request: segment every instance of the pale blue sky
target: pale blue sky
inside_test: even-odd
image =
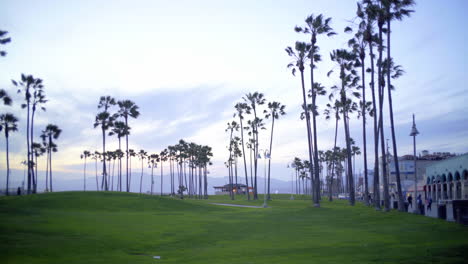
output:
[[[99,96],[108,94],[120,99],[131,99],[141,107],[141,118],[130,122],[134,132],[130,139],[132,148],[158,151],[181,138],[213,146],[215,155],[212,176],[226,175],[221,163],[227,158],[225,124],[232,119],[233,105],[247,92],[262,91],[268,100],[275,100],[287,105],[288,115],[277,123],[273,154],[274,178],[287,179],[286,163],[296,156],[307,158],[307,144],[304,121],[299,120],[301,93],[298,78],[292,76],[286,66],[291,61],[283,49],[306,37],[293,32],[294,25],[302,25],[306,16],[313,13],[333,17],[332,26],[338,34],[332,38],[320,37],[318,41],[323,59],[316,72],[316,79],[328,88],[337,82],[336,77],[328,78],[325,74],[334,67],[329,58],[329,51],[345,47],[349,35],[342,32],[355,15],[355,1],[98,1],[8,1],[2,1],[0,29],[8,30],[13,42],[5,46],[8,56],[0,59],[0,86],[14,93],[9,79],[18,79],[21,73],[31,74],[44,79],[48,98],[47,111],[37,115],[37,132],[48,122],[57,123],[64,131],[59,143],[60,153],[56,158],[57,170],[70,171],[69,177],[79,177],[81,168],[80,154],[83,149],[100,149],[99,131],[92,128]],[[415,112],[419,129],[418,148],[434,151],[468,152],[468,98],[464,76],[468,68],[466,45],[468,39],[466,10],[468,5],[466,1],[417,1],[416,12],[402,22],[394,22],[392,52],[396,62],[404,67],[406,74],[395,82],[394,105],[400,154],[411,152],[410,126],[411,114]],[[13,165],[25,158],[24,124],[20,123],[20,132],[11,137]],[[319,149],[329,149],[332,145],[334,123],[319,118]],[[351,136],[361,143],[361,121],[351,120]],[[16,99],[14,108],[1,107],[1,111],[14,111],[23,122],[25,117]],[[0,142],[0,170],[5,170],[4,138]],[[267,132],[262,137],[261,148],[266,147]],[[111,148],[116,146],[116,140],[110,139]],[[322,106],[327,102],[324,98],[319,100]]]

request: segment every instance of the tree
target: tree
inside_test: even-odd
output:
[[[42,131],[41,137],[43,141],[43,145],[46,147],[48,155],[48,161],[49,177],[50,191],[52,192],[53,190],[52,185],[53,187],[52,180],[52,152],[57,152],[58,148],[54,141],[58,139],[62,131],[57,125],[52,124],[48,124],[45,129],[45,130]]]
[[[154,168],[157,168],[157,164],[159,161],[159,155],[157,154],[150,154],[152,155],[148,156],[148,164],[151,169],[151,195],[153,194],[154,178],[154,172],[153,174]],[[141,154],[141,151],[140,152]],[[140,192],[141,194],[141,191]]]
[[[226,165],[228,169],[229,173],[229,183],[231,187],[230,190],[230,195],[232,200],[234,200],[233,185],[232,172],[233,152],[234,143],[233,138],[233,133],[234,131],[238,131],[239,127],[239,125],[234,121],[227,123],[227,127],[225,131],[229,133],[229,144],[228,148],[229,152],[229,157],[227,162]]]
[[[258,149],[259,135],[258,130],[263,128],[263,124],[261,119],[257,115],[257,108],[265,103],[265,99],[263,94],[258,92],[253,92],[255,93],[250,93],[246,94],[243,98],[246,103],[248,103],[254,114],[254,118],[251,123],[252,127],[252,135],[255,142],[253,146],[254,154],[254,184],[253,182],[254,190],[254,199],[258,199],[257,182],[258,155]]]
[[[315,16],[312,14],[305,19],[306,24],[303,28],[296,26],[295,31],[299,33],[311,34],[311,40],[307,56],[308,56],[310,62],[311,78],[311,98],[313,135],[313,145],[314,152],[313,156],[314,166],[314,174],[310,173],[314,176],[315,185],[314,204],[315,208],[320,206],[320,194],[318,156],[317,127],[316,121],[317,111],[316,101],[317,95],[324,94],[324,90],[319,89],[321,86],[314,82],[314,68],[316,67],[315,62],[319,62],[322,58],[318,52],[319,48],[317,45],[317,36],[324,34],[330,37],[331,36],[336,34],[330,26],[331,18],[324,18],[322,14]],[[310,123],[310,120],[306,121]]]
[[[161,196],[163,196],[163,162],[167,161],[168,159],[168,151],[167,149],[163,149],[165,150],[161,151],[159,155],[161,164],[160,163],[161,181]]]
[[[245,151],[244,142],[244,132],[243,134],[244,129],[243,124],[244,114],[250,114],[250,108],[248,104],[246,103],[241,103],[243,102],[235,104],[236,114],[234,114],[234,118],[237,115],[239,118],[241,137],[242,153],[244,165],[245,180],[247,191],[247,196],[248,200],[250,200],[250,196],[248,178],[247,168]]]
[[[11,38],[6,36],[8,33],[8,31],[0,30],[0,45],[4,45],[10,42],[11,42]],[[0,56],[4,57],[5,55],[6,57],[7,52],[3,50],[0,50]]]
[[[392,60],[391,53],[391,21],[396,19],[397,20],[401,20],[405,17],[410,15],[414,10],[409,9],[415,4],[413,0],[382,0],[386,11],[387,37],[387,62],[390,64]],[[389,108],[389,112],[391,132],[392,138],[393,152],[395,167],[397,185],[398,199],[398,207],[399,211],[405,211],[403,193],[402,193],[400,173],[396,140],[394,123],[392,95],[391,74],[390,70],[386,70],[387,83],[387,87]],[[387,69],[390,69],[390,65],[388,64]]]
[[[2,100],[4,105],[6,105],[10,106],[12,104],[12,100],[10,96],[8,94],[4,89],[0,89],[0,100]]]
[[[101,96],[98,106],[98,109],[103,109],[103,111],[97,114],[94,124],[94,128],[100,126],[102,133],[102,142],[103,149],[102,153],[103,157],[102,162],[103,160],[103,181],[102,185],[103,185],[105,191],[109,191],[107,178],[106,157],[106,131],[110,129],[113,125],[113,120],[114,122],[115,117],[109,113],[109,109],[111,106],[116,104],[115,99],[110,96]]]
[[[307,60],[308,52],[311,46],[303,42],[296,42],[295,47],[296,52],[290,47],[285,48],[289,56],[293,57],[294,62],[288,64],[288,68],[292,68],[292,74],[295,76],[296,71],[299,70],[301,77],[301,83],[303,95],[303,107],[305,111],[305,115],[307,130],[308,145],[309,159],[310,164],[313,164],[313,160],[311,136],[310,118],[310,114],[307,108],[306,93],[304,81],[304,71],[305,67],[304,66]],[[314,206],[320,206],[319,201],[314,198]],[[314,175],[312,171],[312,166],[310,166],[310,174]]]
[[[84,180],[84,191],[86,191],[86,162],[87,158],[91,156],[91,155],[90,151],[86,150],[80,155],[81,159],[84,159],[84,168],[83,172]]]
[[[141,160],[141,169],[140,186],[140,195],[142,192],[142,184],[144,168],[143,163],[144,161],[148,156],[147,152],[142,149],[137,153],[138,158]],[[151,189],[151,193],[152,195],[153,185],[153,179],[152,177]]]
[[[118,114],[119,116],[123,117],[125,122],[125,126],[129,128],[130,129],[128,125],[128,119],[129,117],[133,118],[137,118],[140,114],[138,110],[139,107],[133,102],[130,100],[124,100],[122,101],[118,101],[117,103],[119,107]],[[129,167],[129,153],[128,137],[129,133],[125,135],[126,141],[126,191],[130,193],[130,188]]]
[[[95,170],[96,186],[96,191],[99,191],[98,174],[97,173],[97,163],[99,159],[100,161],[101,157],[101,153],[100,153],[97,151],[95,151],[92,155],[92,159],[95,160]]]
[[[349,128],[349,114],[352,110],[353,105],[352,101],[348,98],[347,91],[355,88],[358,84],[359,79],[354,69],[354,65],[357,55],[344,49],[338,49],[333,51],[330,55],[332,61],[336,62],[340,69],[339,77],[341,83],[340,87],[335,86],[331,88],[339,90],[340,102],[340,106],[342,107],[342,111],[345,135],[347,154],[347,169],[348,181],[350,188],[350,198],[349,202],[351,206],[355,204],[354,181],[352,176],[351,149],[351,138]],[[359,97],[359,92],[353,92],[353,96]],[[330,76],[332,71],[328,72]]]
[[[118,139],[118,150],[121,151],[117,153],[117,157],[119,160],[119,165],[118,163],[119,168],[118,183],[119,188],[118,186],[119,191],[122,191],[122,162],[121,158],[123,157],[123,153],[121,150],[121,138],[130,134],[130,127],[127,126],[124,122],[120,121],[114,121],[110,133],[109,131],[109,136],[116,135]],[[118,118],[118,115],[114,115],[114,120]]]
[[[0,131],[4,131],[6,142],[6,158],[7,172],[6,191],[6,195],[9,195],[9,178],[10,174],[9,159],[9,136],[10,132],[15,132],[19,129],[17,129],[17,124],[18,120],[14,115],[10,113],[5,113],[7,114],[1,114],[0,117]]]
[[[273,138],[274,124],[276,119],[279,119],[279,117],[284,115],[287,113],[283,110],[285,109],[285,105],[281,105],[281,103],[273,101],[268,103],[268,109],[270,110],[264,110],[265,116],[266,119],[271,118],[272,122],[270,139],[270,143],[269,148],[270,158],[268,161],[268,176],[267,199],[270,200],[270,182],[271,160],[272,146]]]
[[[325,113],[326,120],[327,120],[331,119],[332,115],[334,116],[335,120],[335,126],[334,143],[333,152],[331,157],[331,171],[330,186],[333,186],[333,180],[335,169],[337,158],[336,159],[337,153],[336,154],[337,146],[337,142],[338,128],[340,117],[340,108],[341,110],[340,102],[339,100],[335,100],[333,104],[328,103],[324,113]],[[329,201],[333,201],[332,192],[330,188],[329,195]]]
[[[38,192],[37,191],[38,177],[38,171],[37,173],[38,167],[38,157],[42,156],[46,151],[45,147],[40,143],[34,142],[32,142],[32,154],[34,158],[34,173],[35,177],[33,179],[33,185],[34,193]]]
[[[27,158],[28,166],[27,193],[30,194],[32,190],[32,185],[33,173],[34,173],[32,164],[31,143],[30,131],[31,125],[31,102],[32,97],[31,90],[41,90],[43,87],[42,80],[38,78],[35,78],[31,75],[27,75],[21,74],[21,80],[19,81],[12,80],[13,85],[18,88],[18,93],[24,93],[24,100],[26,102],[21,105],[22,109],[26,108],[27,112],[27,116],[26,121],[27,125],[26,130],[27,128]]]

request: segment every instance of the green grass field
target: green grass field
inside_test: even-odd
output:
[[[287,195],[274,196],[267,209],[226,207],[208,204],[214,202],[230,203],[227,197],[214,196],[207,200],[182,200],[134,194],[94,192],[65,192],[16,197],[0,197],[0,263],[224,263],[442,263],[468,263],[468,227],[431,218],[398,212],[382,213],[361,205],[350,207],[343,201],[323,202],[321,208],[313,208],[308,200],[289,200]],[[262,201],[234,201],[239,204],[261,205]],[[162,259],[152,259],[159,255]]]

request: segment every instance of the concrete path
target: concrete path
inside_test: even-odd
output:
[[[252,208],[263,208],[263,206],[256,206],[244,205],[232,204],[216,203],[211,203],[209,204],[217,205],[226,206],[237,207]]]

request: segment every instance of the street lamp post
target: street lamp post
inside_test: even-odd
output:
[[[271,158],[269,153],[268,150],[260,150],[257,158],[259,159],[263,159],[262,158],[260,154],[261,153],[263,153],[264,165],[264,199],[263,208],[267,208],[267,182],[266,165],[266,160]]]
[[[415,122],[415,116],[413,113],[413,123],[410,135],[411,136],[413,137],[413,146],[414,166],[414,185],[415,195],[413,199],[414,200],[414,204],[413,209],[414,209],[414,213],[418,213],[419,212],[419,208],[417,208],[417,176],[416,159],[417,161],[416,152],[416,135],[420,134],[416,127]]]

